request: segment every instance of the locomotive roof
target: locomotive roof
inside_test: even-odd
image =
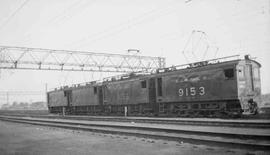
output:
[[[143,72],[131,73],[130,74],[117,76],[105,78],[101,81],[95,81],[84,83],[79,84],[75,84],[71,86],[66,86],[58,88],[57,88],[53,91],[63,90],[67,90],[85,87],[93,86],[99,86],[106,83],[119,82],[121,81],[132,80],[157,76],[161,76],[165,74],[172,74],[176,72],[178,72],[195,71],[199,69],[204,69],[204,70],[208,69],[217,68],[222,66],[231,65],[235,65],[239,63],[241,61],[248,61],[256,63],[261,68],[261,64],[256,61],[251,59],[247,56],[245,56],[245,59],[237,59],[226,61],[218,61],[222,59],[213,59],[211,60],[198,62],[192,63],[176,66],[174,66],[166,68],[161,68],[157,70],[153,73],[148,74]],[[226,59],[234,57],[236,56],[231,56],[229,57],[222,57]]]

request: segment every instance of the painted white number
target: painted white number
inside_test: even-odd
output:
[[[199,94],[202,95],[206,94],[205,93],[205,91],[204,87],[200,87],[199,90],[200,90]]]
[[[178,92],[179,92],[179,96],[183,96],[184,92],[183,89],[180,88]]]
[[[202,95],[200,96],[205,95],[205,88],[203,87],[195,88],[197,87],[191,87],[189,88],[180,88],[178,91],[179,96],[183,96],[183,95],[187,96],[192,95],[190,96],[195,96],[197,94]]]
[[[196,92],[195,87],[191,87],[190,90],[190,95],[195,96],[196,94]]]

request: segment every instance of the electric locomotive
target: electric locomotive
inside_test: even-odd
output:
[[[221,59],[216,59],[166,68],[159,69],[154,73],[147,74],[137,73],[122,76],[107,78],[100,82],[96,81],[88,83],[75,85],[68,87],[68,86],[53,90],[47,93],[48,107],[51,113],[83,114],[96,115],[123,115],[126,111],[129,116],[161,116],[184,117],[211,117],[240,116],[243,112],[256,114],[257,110],[257,106],[260,102],[261,91],[260,76],[260,69],[261,65],[256,61],[249,58],[250,57],[246,55],[244,59],[236,59],[224,61],[224,60],[233,57],[225,57]]]

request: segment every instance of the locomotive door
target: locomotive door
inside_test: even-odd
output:
[[[254,81],[253,76],[253,69],[251,64],[248,64],[247,67],[248,73],[247,71],[248,75],[247,77],[249,78],[247,78],[248,82],[250,85],[251,91],[254,91],[254,83],[253,79]]]
[[[103,91],[102,86],[99,86],[98,89],[98,97],[99,105],[103,105]]]
[[[149,89],[148,87],[149,91],[147,92],[149,92],[148,96],[149,98],[149,102],[153,109],[154,113],[157,113],[157,108],[158,110],[156,99],[156,85],[155,78],[150,78],[149,81]]]
[[[63,110],[63,111],[67,110],[69,113],[70,111],[71,108],[70,108],[72,104],[71,105],[72,99],[72,91],[70,90],[66,90],[68,91],[64,91],[64,96],[65,96],[67,100],[66,99],[67,103],[67,109]],[[64,111],[63,113],[65,113]]]
[[[71,106],[72,98],[72,91],[70,90],[66,90],[68,91],[64,91],[64,94],[67,100],[67,105],[68,107]]]

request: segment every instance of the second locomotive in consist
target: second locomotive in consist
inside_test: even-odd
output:
[[[157,70],[156,73],[148,74],[132,74],[124,76],[109,78],[99,82],[93,82],[56,89],[47,93],[48,106],[50,113],[62,113],[64,111],[69,114],[111,115],[123,115],[126,108],[128,115],[139,116],[167,116],[196,117],[209,116],[216,117],[240,115],[244,111],[256,112],[256,103],[260,101],[261,92],[260,77],[260,64],[246,56],[245,59],[239,59],[221,62],[216,62],[221,60],[211,60],[174,67],[166,68]]]

